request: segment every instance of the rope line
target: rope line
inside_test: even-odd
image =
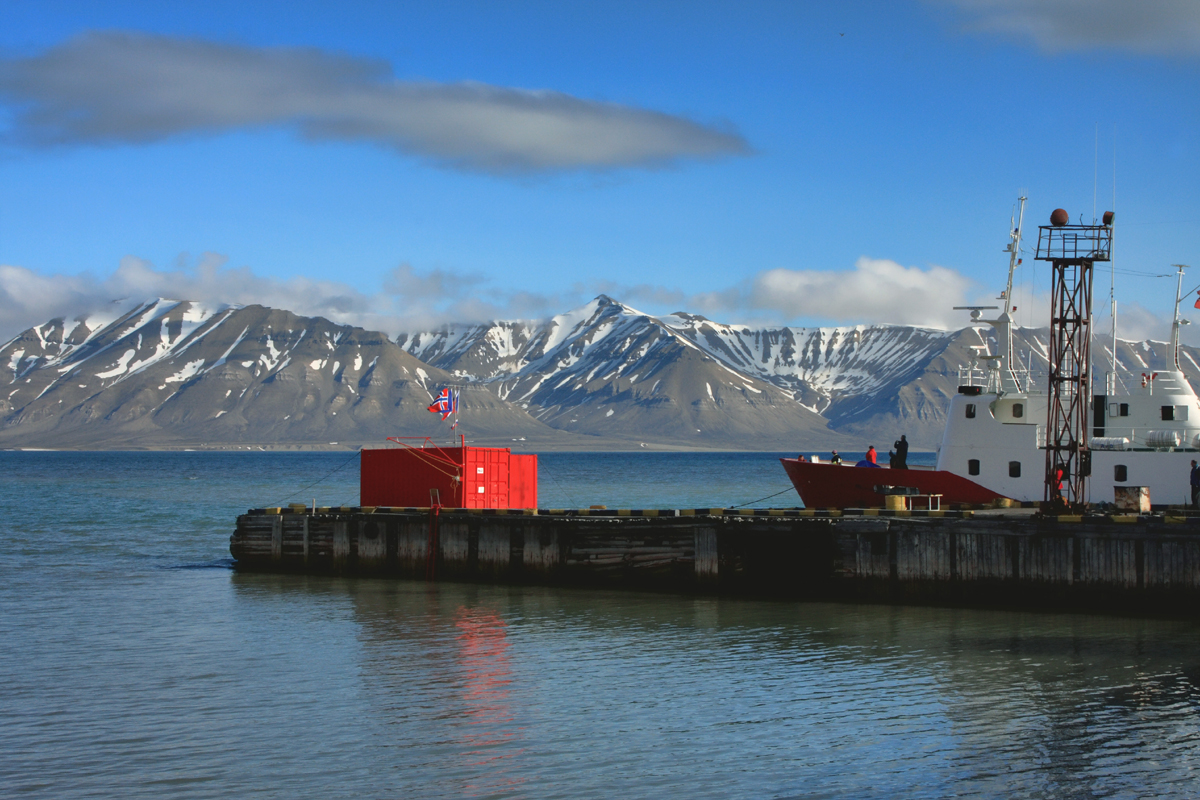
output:
[[[284,501],[298,494],[302,494],[325,480],[342,469],[359,455],[359,451],[355,450],[348,459],[340,464],[328,473],[322,477],[307,486],[300,489],[285,497]],[[279,505],[283,506],[283,500]]]
[[[726,508],[741,508],[748,507],[763,500],[769,499],[785,493],[794,490],[794,487],[790,486],[774,494],[744,503],[735,504],[726,506]]]
[[[575,501],[571,493],[564,488],[557,480],[549,470],[548,470],[546,474],[550,481],[555,484],[556,489],[561,492],[564,498],[567,502],[568,506],[575,506]]]
[[[430,449],[416,447],[395,438],[388,439],[397,443],[423,461],[433,469],[455,480],[460,480],[461,476],[458,470],[465,469],[465,465],[455,461],[444,453],[443,449],[436,445]],[[438,466],[438,461],[454,467],[454,471],[448,471]]]
[[[448,477],[455,478],[459,477],[457,470],[453,471],[449,471],[442,467],[439,463],[448,463],[458,467],[459,465],[446,457],[437,457],[429,455],[423,448],[416,448],[405,445],[409,451],[415,454],[420,459],[433,469]]]

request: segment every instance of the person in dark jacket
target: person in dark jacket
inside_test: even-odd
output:
[[[906,435],[902,435],[899,440],[894,443],[896,455],[896,463],[894,468],[899,469],[907,469],[907,463],[908,443],[906,439]]]
[[[1200,510],[1200,467],[1198,467],[1196,459],[1191,461],[1190,483],[1191,487],[1192,510]]]

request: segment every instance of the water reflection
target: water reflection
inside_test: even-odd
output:
[[[506,622],[489,608],[469,608],[462,606],[454,614],[454,624],[460,630],[457,638],[463,712],[466,728],[459,740],[464,749],[461,757],[469,772],[481,771],[487,779],[483,784],[473,783],[463,787],[468,795],[477,796],[491,793],[502,787],[512,788],[524,782],[519,776],[508,777],[500,762],[519,756],[520,730],[514,726],[515,717],[509,705],[509,688],[512,678],[508,657]]]
[[[651,796],[667,791],[702,796],[946,796],[1077,797],[1142,794],[1151,786],[1159,796],[1192,796],[1200,791],[1196,627],[1192,623],[958,610],[745,601],[622,593],[353,580],[344,584],[362,648],[361,683],[374,726],[396,731],[378,757],[400,779],[399,787],[452,796],[539,796],[560,791]],[[280,592],[313,590],[279,585]]]
[[[0,574],[0,785],[9,794],[36,797],[496,797],[979,797],[1200,796],[1197,732],[1200,640],[1196,624],[1094,617],[726,600],[612,592],[426,584],[420,582],[234,574],[222,568],[183,568],[225,560],[232,517],[249,507],[287,500],[287,492],[333,472],[344,455],[68,454],[8,454],[0,478],[7,550]],[[678,457],[713,503],[707,475],[748,476],[741,459],[689,453]],[[594,484],[633,504],[637,480],[613,488],[614,471],[601,469]],[[321,485],[322,504],[340,499]],[[357,492],[352,475],[338,491]]]

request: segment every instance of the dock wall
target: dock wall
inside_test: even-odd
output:
[[[586,512],[494,513],[384,509],[254,510],[238,518],[230,549],[240,570],[384,576],[410,579],[556,585],[624,586],[652,590],[857,601],[1098,610],[1194,617],[1200,610],[1200,519],[1179,516],[1024,518],[974,518],[970,516],[786,515],[770,512],[631,512],[622,516],[587,516]]]

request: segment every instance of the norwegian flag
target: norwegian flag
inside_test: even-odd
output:
[[[450,415],[458,412],[459,392],[448,388],[443,388],[432,404],[428,407],[428,411],[435,413],[440,413],[443,421],[447,419]]]

